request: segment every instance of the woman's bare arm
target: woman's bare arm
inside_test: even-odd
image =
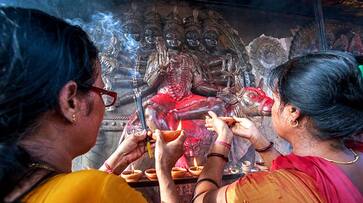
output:
[[[210,117],[206,117],[206,127],[210,130],[216,131],[218,136],[215,143],[213,144],[211,149],[210,154],[217,154],[217,156],[209,156],[201,174],[198,179],[194,194],[194,202],[225,202],[225,198],[223,194],[224,189],[220,189],[222,182],[223,173],[224,167],[227,161],[222,157],[228,157],[229,151],[230,153],[230,148],[225,145],[227,144],[231,144],[233,137],[233,133],[223,121],[217,117],[217,115],[213,112],[209,112]],[[225,144],[219,144],[221,143],[227,143]],[[208,199],[208,201],[205,200]]]
[[[159,130],[155,130],[155,134],[157,138],[155,148],[155,163],[156,171],[159,183],[160,194],[160,198],[162,203],[175,203],[179,202],[179,199],[175,184],[172,178],[171,173],[172,168],[183,153],[184,149],[184,143],[186,136],[183,131],[179,137],[175,140],[167,143],[163,139]]]
[[[266,149],[259,153],[264,161],[266,166],[270,167],[272,163],[272,161],[281,155],[273,146],[269,147],[268,146],[270,145],[270,141],[265,138],[260,132],[253,122],[246,118],[242,118],[234,117],[235,120],[238,121],[231,129],[234,134],[242,138],[247,139],[249,140],[256,150],[260,151],[257,149]]]
[[[272,164],[272,161],[282,154],[279,153],[273,146],[262,152],[258,152],[264,162],[264,165],[270,168]],[[265,149],[270,145],[270,141],[266,139],[263,135],[259,134],[251,138],[250,141],[255,149]]]

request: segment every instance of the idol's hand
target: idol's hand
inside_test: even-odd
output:
[[[163,70],[169,65],[170,61],[169,54],[165,45],[164,39],[157,37],[156,39],[156,43],[157,57],[158,63],[161,69],[163,69]]]
[[[156,130],[154,133],[156,137],[155,150],[155,163],[157,171],[160,170],[166,171],[170,173],[171,170],[174,166],[177,160],[183,155],[184,151],[184,142],[186,138],[184,131],[181,132],[180,136],[176,139],[170,142],[166,142],[164,141],[160,131]]]

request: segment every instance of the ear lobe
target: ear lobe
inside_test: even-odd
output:
[[[299,109],[295,107],[292,106],[289,110],[290,114],[290,116],[291,116],[293,120],[298,120],[299,116],[300,118],[301,113]]]
[[[290,109],[290,113],[293,113],[297,111],[298,110],[294,107],[291,107]]]
[[[74,81],[70,81],[64,85],[61,90],[58,97],[60,113],[65,119],[72,123],[74,122],[74,116],[78,110],[79,106],[79,101],[76,96],[77,94],[77,85]]]

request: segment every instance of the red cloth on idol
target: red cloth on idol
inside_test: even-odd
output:
[[[155,103],[161,106],[167,111],[168,111],[165,119],[166,119],[168,126],[170,126],[171,130],[175,130],[177,128],[178,124],[179,121],[176,120],[170,111],[175,110],[183,109],[184,108],[196,101],[200,100],[205,99],[205,97],[194,94],[190,94],[186,96],[179,100],[177,100],[167,94],[157,93],[156,95],[151,98],[148,102],[151,103]],[[182,125],[184,130],[188,129],[192,129],[196,127],[194,126],[190,126],[190,122],[183,121],[183,125]]]
[[[177,100],[167,94],[158,93],[150,99],[147,103],[156,103],[164,109],[164,112],[157,112],[164,115],[163,117],[167,123],[171,130],[176,130],[178,126],[179,120],[176,120],[173,114],[173,110],[182,110],[186,108],[194,103],[205,99],[205,97],[190,93],[188,96],[186,96],[179,100]],[[188,153],[191,149],[190,147],[197,144],[207,136],[211,136],[211,132],[206,129],[204,125],[206,121],[202,120],[181,120],[182,128],[187,136],[187,138],[184,143],[185,149],[185,153]],[[187,161],[186,161],[185,157],[181,157],[176,164],[176,166],[181,167],[188,167]],[[193,153],[198,154],[198,151]]]
[[[346,176],[342,170],[333,164],[321,158],[317,157],[307,156],[303,157],[292,154],[285,156],[281,156],[274,160],[271,167],[271,170],[286,169],[292,169],[300,171],[308,175],[313,178],[318,189],[321,195],[325,198],[327,202],[332,203],[346,202],[349,203],[363,203],[363,196],[357,188],[353,184],[350,179]],[[355,143],[354,148],[352,145],[352,149],[358,151],[362,151],[363,143]]]

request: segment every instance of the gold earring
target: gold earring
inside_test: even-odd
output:
[[[293,127],[298,127],[299,123],[298,120],[292,121],[291,119],[290,121],[290,125]]]
[[[75,123],[76,121],[76,115],[74,113],[72,116],[72,122]]]

